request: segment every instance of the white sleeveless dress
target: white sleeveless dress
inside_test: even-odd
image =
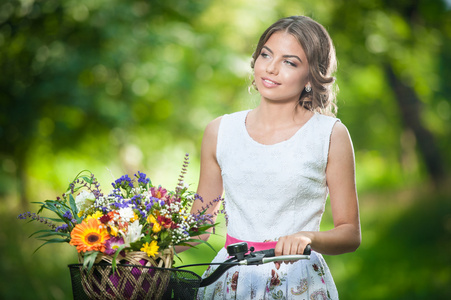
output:
[[[221,170],[225,192],[225,206],[227,221],[227,231],[230,236],[242,240],[255,242],[274,241],[280,237],[302,231],[319,231],[328,192],[325,173],[332,129],[338,119],[322,115],[316,114],[306,123],[288,140],[272,145],[264,145],[257,142],[249,136],[245,124],[248,111],[243,111],[223,116],[219,127],[217,147],[217,157]],[[320,253],[312,251],[311,260],[301,260],[291,264],[282,264],[278,271],[273,263],[256,266],[239,266],[231,268],[213,284],[199,290],[198,299],[322,299],[338,299],[338,293],[328,267]],[[222,248],[212,262],[222,262],[229,258],[226,249]],[[216,267],[211,265],[204,273],[204,277],[209,275]]]

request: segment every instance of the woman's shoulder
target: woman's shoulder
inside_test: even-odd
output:
[[[204,137],[216,137],[218,134],[219,129],[223,116],[220,116],[216,118],[208,123],[205,129],[204,133]]]
[[[315,113],[315,116],[319,121],[327,123],[331,123],[340,122],[340,119],[339,119],[334,116],[327,115],[318,113]]]
[[[240,111],[229,114],[225,114],[214,119],[208,123],[204,131],[203,139],[203,143],[207,145],[216,145],[218,142],[218,137],[228,133],[230,133],[230,128],[234,128],[237,124],[241,123],[238,121],[241,117],[244,122],[247,111]]]
[[[219,129],[219,128],[223,122],[233,122],[242,120],[244,121],[249,110],[243,110],[245,111],[240,111],[231,113],[229,114],[225,114],[216,118],[209,122],[206,128],[206,131],[213,131],[217,133]]]
[[[222,117],[225,119],[236,120],[245,119],[247,115],[250,110],[250,109],[248,110],[244,110],[235,112],[228,114],[223,115]]]

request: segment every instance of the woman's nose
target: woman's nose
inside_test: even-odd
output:
[[[275,63],[275,61],[270,61],[272,62],[269,62],[266,68],[266,71],[267,73],[277,75],[278,73],[278,69]]]

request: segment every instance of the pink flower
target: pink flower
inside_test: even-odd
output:
[[[167,200],[169,196],[168,193],[168,191],[160,186],[158,188],[154,187],[151,187],[150,192],[151,190],[152,197],[154,197],[163,200]]]
[[[104,253],[108,255],[114,255],[119,247],[124,244],[124,241],[122,237],[112,237],[108,240],[107,240],[105,245],[106,247]]]

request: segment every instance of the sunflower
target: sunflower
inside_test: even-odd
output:
[[[144,252],[150,257],[150,256],[155,257],[158,253],[159,246],[157,245],[157,241],[153,241],[149,243],[147,241],[140,250]]]
[[[105,243],[109,238],[108,232],[104,229],[102,229],[100,221],[91,217],[89,220],[83,220],[81,224],[77,224],[71,233],[71,238],[70,245],[76,246],[78,252],[97,251],[105,252]]]

